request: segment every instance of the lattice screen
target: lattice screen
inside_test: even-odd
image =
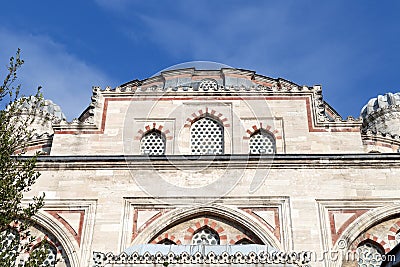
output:
[[[219,245],[220,243],[220,239],[218,234],[210,229],[206,228],[205,228],[195,233],[192,239],[192,244],[197,245],[203,244],[206,245]]]
[[[201,82],[199,86],[199,90],[207,91],[212,90],[217,91],[218,89],[218,85],[216,81],[215,80],[207,79]]]
[[[141,154],[152,155],[163,155],[165,152],[165,141],[161,133],[160,133],[156,131],[152,131],[152,132],[146,134],[142,137],[140,147]]]
[[[275,151],[275,141],[274,137],[270,134],[264,131],[259,131],[251,136],[250,138],[249,145],[250,153],[253,154],[273,154]]]
[[[191,148],[192,154],[223,154],[223,125],[210,118],[206,117],[197,121],[191,126],[190,133]]]
[[[369,242],[367,242],[357,248],[357,251],[359,255],[358,260],[358,266],[361,267],[378,267],[380,266],[382,261],[381,256],[382,256],[381,249],[375,245]]]

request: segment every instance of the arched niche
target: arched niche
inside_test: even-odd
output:
[[[393,204],[377,208],[376,208],[365,213],[355,220],[344,230],[342,234],[339,238],[340,242],[336,242],[331,251],[351,251],[353,243],[357,240],[358,237],[373,227],[388,220],[393,219],[393,217],[400,215],[400,205],[396,204]],[[342,266],[342,261],[335,261],[331,263],[331,266],[336,267]],[[343,243],[345,246],[344,248]]]
[[[43,211],[39,211],[33,218],[36,224],[44,229],[53,235],[55,239],[59,242],[63,249],[65,254],[68,259],[70,267],[77,267],[81,266],[80,263],[77,252],[80,251],[79,246],[75,240],[74,236],[59,222],[47,213]]]
[[[230,221],[245,229],[258,238],[261,242],[263,244],[269,245],[279,250],[284,250],[283,246],[279,240],[274,236],[272,232],[250,215],[240,210],[224,206],[213,204],[213,207],[204,207],[180,208],[167,213],[159,218],[141,232],[133,241],[131,245],[145,244],[149,243],[160,234],[167,231],[171,227],[193,218],[200,215],[207,215],[225,219]]]

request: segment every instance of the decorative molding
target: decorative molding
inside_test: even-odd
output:
[[[38,224],[54,235],[63,247],[72,267],[76,267],[89,265],[95,217],[97,201],[90,199],[64,199],[60,200],[56,199],[46,199],[45,204],[43,208],[34,218]],[[53,216],[51,213],[57,212],[67,212],[72,210],[75,211],[84,211],[85,215],[82,223],[81,240],[80,245],[75,236],[70,230],[65,223]],[[23,203],[28,203],[32,200],[24,199]]]
[[[258,264],[273,264],[273,266],[281,265],[288,266],[295,265],[300,266],[309,267],[310,257],[307,252],[297,253],[271,252],[263,252],[257,253],[253,251],[246,254],[239,252],[234,253],[232,255],[225,251],[221,254],[218,254],[211,252],[205,255],[199,252],[192,254],[185,252],[178,254],[171,252],[164,254],[160,252],[153,254],[146,252],[141,255],[137,252],[135,252],[130,255],[123,253],[115,255],[112,253],[93,252],[94,267],[104,267],[110,265],[108,264],[115,265],[136,266],[142,264],[149,265],[162,264],[166,266],[171,264],[175,265],[182,264],[207,264],[220,266],[220,264],[227,264],[235,266],[236,264],[240,264],[240,266]]]
[[[177,245],[181,245],[182,243],[182,241],[178,239],[176,239],[174,235],[170,233],[165,233],[165,234],[158,236],[158,237],[149,243],[153,244],[157,244],[162,241],[166,239],[171,241],[175,243]]]
[[[321,233],[321,239],[323,251],[338,251],[342,250],[347,251],[351,250],[351,246],[357,239],[360,235],[365,234],[367,230],[396,214],[400,213],[400,198],[388,198],[384,199],[362,199],[358,200],[336,199],[316,199],[319,212],[320,227]],[[331,234],[331,226],[329,212],[331,210],[353,211],[351,212],[357,211],[368,210],[347,225],[341,232],[335,243],[333,245],[333,237]],[[338,267],[343,263],[340,261],[333,262],[325,259],[325,265],[331,267]]]
[[[400,231],[400,220],[398,221],[389,229],[388,240],[396,240],[396,236]]]
[[[332,245],[334,245],[335,244],[342,233],[350,224],[360,216],[369,210],[370,209],[349,209],[343,208],[345,209],[328,209],[330,227],[331,231],[332,241]],[[344,221],[339,225],[338,224],[338,220],[336,217],[340,214],[350,214],[350,216]]]
[[[279,249],[292,249],[292,244],[289,202],[287,198],[254,197],[247,198],[244,205],[243,198],[234,198],[224,197],[213,202],[212,206],[196,206],[196,202],[204,203],[205,199],[193,197],[176,199],[173,206],[162,203],[164,198],[159,199],[147,198],[124,198],[124,211],[121,219],[122,225],[122,230],[121,241],[118,250],[122,251],[133,244],[143,244],[150,243],[160,235],[167,230],[168,227],[178,221],[184,220],[200,214],[209,214],[223,218],[228,218],[251,232],[265,244],[269,244]],[[280,229],[281,241],[277,239],[273,233],[258,219],[242,210],[250,206],[265,207],[273,206],[279,208],[282,227]],[[143,209],[147,207],[148,209],[165,210],[169,210],[156,219],[139,233],[131,244],[132,228],[134,222],[133,215],[136,209]]]
[[[351,252],[352,251],[356,251],[357,248],[360,243],[367,240],[371,240],[372,241],[381,247],[385,253],[388,253],[391,249],[388,243],[378,237],[375,236],[368,233],[365,233],[361,235],[356,239],[354,240],[350,247]]]
[[[85,216],[85,211],[84,209],[82,210],[43,210],[45,211],[51,215],[64,225],[68,230],[74,237],[78,244],[79,245],[81,244],[82,238],[83,225]],[[79,215],[79,219],[77,227],[74,227],[73,222],[72,222],[65,218],[64,214],[77,214]]]
[[[395,135],[395,136],[379,133],[381,132],[374,133],[370,130],[368,130],[361,134],[362,141],[364,146],[374,146],[388,148],[392,149],[394,152],[398,152],[400,148],[400,140],[399,136]]]
[[[77,119],[71,122],[53,126],[55,134],[103,134],[106,120],[108,105],[109,101],[153,101],[190,100],[194,99],[203,101],[208,100],[210,101],[217,100],[231,101],[236,100],[304,100],[306,104],[307,117],[308,121],[309,132],[359,132],[360,130],[361,122],[357,120],[341,121],[337,121],[331,122],[322,111],[320,107],[316,113],[315,106],[315,102],[319,105],[322,100],[314,101],[314,98],[312,94],[306,94],[304,95],[282,96],[278,95],[266,96],[223,96],[223,97],[212,95],[214,96],[195,96],[197,97],[162,95],[164,96],[154,97],[151,96],[147,97],[133,96],[123,97],[111,97],[109,96],[104,99],[104,102],[100,125],[99,127],[94,124],[85,124],[80,122]]]
[[[219,122],[225,127],[230,127],[230,124],[226,122],[228,122],[228,118],[223,115],[222,113],[218,112],[213,109],[209,109],[207,106],[205,109],[201,109],[191,114],[191,117],[189,117],[184,121],[186,122],[183,127],[187,127],[190,128],[193,123],[198,120],[204,117],[209,117],[215,119]]]
[[[33,151],[37,150],[41,150],[39,153],[42,155],[49,155],[52,145],[54,135],[52,134],[45,133],[40,135],[36,135],[27,143],[27,147],[23,150],[25,151],[20,150],[16,150],[15,153],[16,154],[23,152]]]
[[[263,125],[263,124],[261,121],[259,125],[253,125],[251,129],[247,129],[246,132],[249,135],[247,136],[243,136],[243,139],[248,139],[256,132],[262,129],[263,130],[267,131],[270,134],[276,139],[282,139],[282,137],[278,129],[274,129],[273,126],[269,125]]]
[[[141,169],[154,170],[155,163],[159,168],[167,170],[176,170],[177,167],[184,169],[193,169],[193,159],[198,166],[206,166],[211,167],[216,166],[221,167],[228,166],[233,169],[252,168],[259,167],[259,164],[265,161],[272,168],[305,169],[341,169],[346,167],[350,168],[361,169],[378,168],[376,169],[389,168],[400,168],[400,154],[383,154],[367,153],[365,154],[286,154],[264,155],[235,154],[229,155],[214,155],[210,156],[204,155],[200,157],[195,155],[168,155],[153,157],[138,155],[126,156],[122,155],[112,156],[101,155],[97,156],[42,156],[37,158],[36,166],[37,170],[55,170],[68,167],[69,170],[94,169],[108,169],[117,168],[123,170],[132,170]],[[32,158],[29,156],[20,156],[20,160]]]
[[[271,206],[273,207],[267,205],[266,207],[260,207],[254,208],[250,207],[246,208],[243,208],[244,211],[250,214],[254,217],[256,218],[267,227],[276,238],[281,241],[282,240],[282,236],[281,229],[283,226],[280,219],[280,208],[279,206],[275,207]],[[272,212],[272,218],[266,218],[265,214],[262,214],[266,212]]]
[[[203,99],[208,100],[249,100],[253,99],[272,100],[297,100],[301,99],[306,100],[310,131],[320,131],[327,132],[332,131],[359,132],[362,120],[350,117],[344,120],[329,106],[323,101],[321,86],[317,85],[311,87],[298,85],[294,83],[280,78],[275,79],[260,75],[252,71],[232,69],[210,70],[206,71],[191,69],[164,72],[160,75],[140,81],[136,80],[124,84],[113,89],[109,87],[102,89],[98,87],[93,87],[92,102],[81,116],[71,122],[62,121],[58,124],[53,125],[56,134],[103,134],[108,101],[134,101],[151,100],[158,101]],[[198,90],[199,79],[217,79],[225,82],[217,85],[217,90]],[[185,77],[190,80],[184,84],[179,84],[173,87],[166,87],[166,82],[180,77]],[[231,84],[223,77],[236,79],[238,84]],[[103,109],[101,112],[101,104],[103,104]]]
[[[143,208],[134,208],[133,212],[133,216],[132,233],[131,242],[147,227],[157,219],[167,212],[169,211],[169,209],[165,209]],[[140,226],[138,223],[138,221],[141,211],[142,213],[147,212],[154,212],[154,215],[149,218],[144,220]]]
[[[141,138],[149,132],[154,130],[158,131],[162,134],[164,135],[166,140],[172,140],[173,138],[169,129],[165,129],[164,125],[159,121],[157,125],[157,122],[147,123],[144,125],[143,129],[140,129],[136,132],[139,133],[135,136],[135,140],[141,140]]]
[[[190,244],[190,240],[192,240],[194,233],[204,227],[208,227],[215,231],[219,236],[221,241],[226,241],[227,237],[224,233],[224,228],[216,221],[208,218],[204,218],[204,219],[197,220],[194,225],[188,228],[184,237],[185,241],[189,241]]]

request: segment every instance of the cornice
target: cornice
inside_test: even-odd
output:
[[[377,154],[287,154],[265,155],[226,155],[204,156],[185,155],[153,156],[152,157],[137,155],[125,156],[121,155],[83,156],[44,156],[38,157],[36,166],[38,170],[66,169],[71,170],[109,169],[130,170],[159,170],[192,169],[195,164],[198,167],[218,168],[247,169],[263,168],[278,169],[337,169],[350,168],[365,169],[374,168],[379,169],[396,168],[400,168],[400,154],[394,153]],[[30,157],[19,157],[23,159]]]

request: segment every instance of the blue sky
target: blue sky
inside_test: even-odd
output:
[[[109,85],[113,87],[136,78],[143,79],[167,67],[184,62],[201,60],[219,62],[233,67],[254,70],[260,74],[276,78],[281,77],[302,85],[322,84],[324,97],[344,118],[350,115],[357,117],[363,105],[371,98],[386,92],[399,92],[400,82],[399,72],[400,66],[400,1],[293,1],[252,1],[148,0],[144,1],[126,0],[78,0],[60,1],[48,0],[36,1],[23,0],[19,1],[2,1],[2,22],[0,26],[0,62],[4,62],[0,74],[4,76],[4,67],[17,48],[21,48],[26,63],[20,74],[21,82],[26,90],[42,85],[45,96],[61,106],[69,120],[79,115],[89,103],[92,85],[104,86]]]

